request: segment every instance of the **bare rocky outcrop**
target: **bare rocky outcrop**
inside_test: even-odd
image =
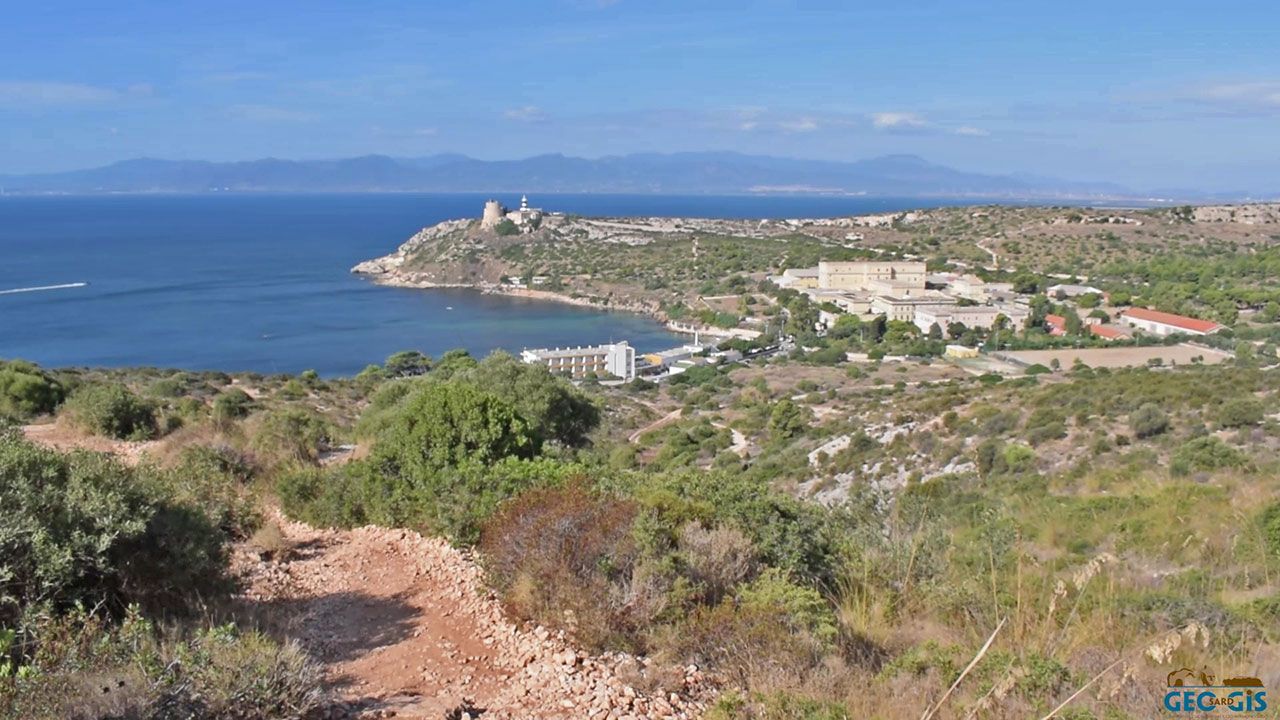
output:
[[[428,245],[454,234],[465,231],[472,225],[473,221],[464,219],[447,221],[425,228],[416,233],[401,245],[391,254],[361,262],[352,268],[351,273],[370,275],[394,274],[403,267],[407,259]]]
[[[1194,208],[1192,213],[1195,222],[1230,222],[1254,225],[1263,224],[1280,224],[1280,203],[1255,203],[1253,204],[1202,206]]]
[[[589,655],[559,632],[518,625],[507,618],[497,598],[485,588],[481,569],[473,560],[444,541],[401,530],[367,527],[348,531],[320,530],[278,519],[293,552],[285,560],[267,560],[248,552],[240,553],[237,563],[247,582],[243,600],[261,608],[267,617],[283,618],[290,633],[323,662],[336,699],[330,717],[466,718],[698,718],[715,695],[713,685],[695,666],[660,668],[646,659],[619,654]]]

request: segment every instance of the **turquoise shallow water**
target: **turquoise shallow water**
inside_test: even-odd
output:
[[[49,366],[147,366],[291,373],[311,368],[329,376],[352,374],[400,349],[418,349],[433,355],[458,346],[483,355],[491,350],[628,340],[643,352],[673,345],[678,339],[649,318],[454,290],[413,290],[381,287],[348,273],[354,263],[390,252],[420,228],[445,219],[479,215],[481,195],[361,194],[357,195],[268,195],[0,197],[0,358],[25,358]],[[565,195],[534,198],[544,208],[590,215],[648,215],[726,217],[802,217],[886,211],[944,203],[890,198],[791,198]],[[1,291],[72,283],[87,286],[13,293]],[[519,199],[500,196],[511,206]]]

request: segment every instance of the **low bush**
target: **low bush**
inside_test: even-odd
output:
[[[12,361],[0,363],[0,418],[6,417],[18,420],[28,419],[36,415],[52,413],[65,397],[61,384],[33,364],[22,361]]]
[[[1239,398],[1226,402],[1219,410],[1217,419],[1220,426],[1226,428],[1238,428],[1260,424],[1265,416],[1264,408],[1258,400],[1251,398]]]
[[[219,394],[212,403],[212,415],[215,421],[225,422],[246,417],[252,410],[254,402],[251,396],[240,388],[231,388]]]
[[[250,484],[254,472],[246,458],[230,447],[197,445],[185,448],[171,467],[142,469],[139,474],[154,485],[159,493],[185,505],[196,508],[227,536],[236,539],[244,539],[255,532],[263,520],[258,509],[258,499]]]
[[[528,489],[556,485],[585,472],[584,467],[544,458],[531,459],[508,458],[487,466],[474,461],[411,475],[388,473],[374,460],[360,460],[333,469],[296,468],[282,474],[276,488],[283,509],[289,516],[317,525],[329,527],[354,527],[368,524],[419,529],[426,533],[444,535],[456,543],[467,545],[477,541],[483,522],[505,501]]]
[[[577,640],[593,648],[636,648],[635,632],[653,613],[642,595],[629,598],[638,551],[631,534],[638,507],[633,503],[594,494],[579,484],[528,492],[502,509],[486,526],[480,546],[494,585],[501,591],[508,606],[519,617],[553,625],[563,625],[568,615]]]
[[[136,472],[103,455],[81,452],[66,455],[30,444],[11,432],[0,434],[0,505],[5,513],[0,538],[0,627],[16,627],[21,619],[37,609],[64,610],[78,604],[102,606],[116,613],[135,601],[150,609],[171,612],[186,609],[197,597],[227,590],[225,537],[199,509],[168,494],[160,484],[139,477]]]
[[[202,720],[271,720],[308,717],[321,707],[323,696],[321,669],[293,643],[280,644],[257,632],[240,633],[229,625],[199,630],[186,637],[162,641],[153,625],[132,610],[118,627],[80,609],[58,619],[44,620],[32,634],[31,643],[39,649],[12,673],[0,677],[0,715],[28,720],[103,720],[107,718],[138,718]]]
[[[1130,416],[1129,423],[1131,430],[1136,438],[1144,439],[1164,433],[1169,427],[1169,418],[1161,407],[1153,403],[1146,403],[1133,412]]]
[[[275,409],[254,419],[259,421],[252,429],[250,446],[259,462],[268,467],[274,467],[295,463],[317,463],[323,449],[328,445],[333,429],[325,419],[312,411],[294,407]]]
[[[743,603],[727,600],[715,606],[696,608],[685,622],[670,628],[662,640],[667,652],[681,660],[715,668],[730,678],[733,685],[740,687],[755,687],[786,683],[810,674],[822,661],[829,646],[802,628],[789,613],[788,604],[753,600]]]
[[[714,605],[730,594],[736,586],[754,576],[758,568],[755,548],[745,534],[733,527],[716,527],[708,530],[700,522],[691,521],[681,527],[678,538],[678,546],[681,560],[701,602]]]
[[[1221,469],[1243,467],[1248,460],[1244,454],[1223,442],[1215,436],[1196,437],[1181,446],[1173,454],[1170,465],[1170,471],[1176,475],[1185,475],[1195,472],[1206,472]]]
[[[154,405],[140,398],[122,384],[94,384],[81,388],[70,397],[63,408],[75,425],[90,433],[121,439],[136,440],[146,440],[155,436],[158,430]]]

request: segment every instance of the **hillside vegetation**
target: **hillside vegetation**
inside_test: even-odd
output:
[[[937,211],[844,240],[850,230],[768,224],[746,245],[730,233],[626,242],[581,239],[582,247],[537,235],[493,244],[464,225],[429,239],[441,248],[476,244],[475,272],[510,272],[495,259],[522,247],[525,270],[556,276],[570,293],[608,280],[671,308],[725,287],[756,299],[741,306],[777,319],[769,333],[793,334],[801,348],[747,363],[698,366],[663,383],[575,384],[507,355],[399,353],[351,378],[183,372],[163,369],[59,370],[14,361],[0,365],[0,415],[15,425],[0,436],[0,682],[0,715],[23,717],[228,717],[315,717],[326,706],[317,662],[235,591],[231,547],[287,555],[268,508],[319,527],[385,526],[440,536],[475,553],[492,590],[513,618],[564,632],[589,651],[635,653],[686,673],[645,676],[656,697],[676,692],[694,671],[715,678],[721,693],[711,718],[1026,718],[1146,718],[1157,713],[1170,670],[1208,667],[1221,677],[1257,674],[1273,686],[1280,642],[1280,372],[1275,359],[1271,242],[1264,225],[1212,221],[1202,210],[1122,213],[1145,224],[1091,220],[1083,210],[971,208]],[[939,255],[987,244],[992,217],[1000,221],[1002,258],[1044,242],[1028,261],[996,271],[1029,282],[1038,314],[1064,302],[1041,293],[1061,232],[1077,237],[1109,291],[1231,320],[1225,360],[1131,367],[1041,366],[1003,375],[937,357],[944,341],[900,323],[842,321],[823,337],[811,336],[808,300],[759,282],[777,264],[843,253],[914,252],[936,234]],[[1078,330],[1058,338],[1031,327],[1010,329],[1000,342],[1019,347],[1091,344]],[[56,446],[98,446],[118,456],[49,449],[22,436]],[[697,237],[699,265],[675,262]],[[446,272],[409,252],[403,266]],[[1129,232],[1115,248],[1094,232]],[[1015,236],[1010,218],[1039,223]]]

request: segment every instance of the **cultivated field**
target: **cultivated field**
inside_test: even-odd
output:
[[[1197,359],[1206,364],[1217,364],[1229,358],[1229,353],[1197,345],[1182,344],[1173,346],[1061,349],[1007,352],[1000,355],[1020,365],[1028,366],[1038,364],[1049,366],[1056,359],[1063,368],[1070,368],[1078,361],[1090,367],[1128,367],[1145,365],[1157,360],[1164,365],[1190,364]]]

